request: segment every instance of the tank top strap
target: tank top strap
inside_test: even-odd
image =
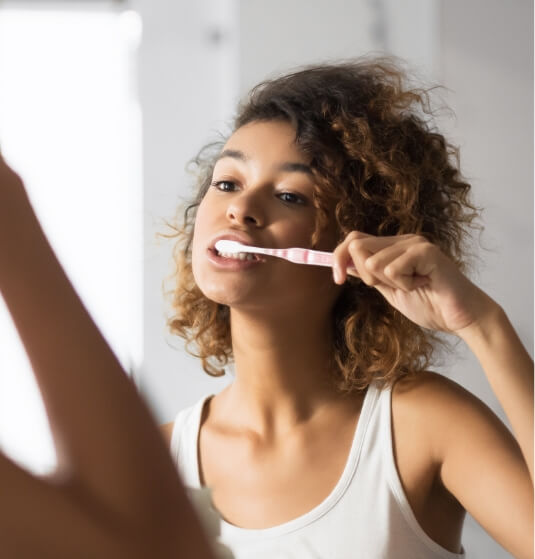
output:
[[[198,432],[202,413],[205,401],[214,395],[207,395],[198,400],[194,405],[180,411],[177,415],[174,422],[170,446],[172,457],[178,468],[184,482],[186,486],[197,489],[200,488],[200,484],[199,475],[197,470]]]
[[[392,430],[392,400],[393,390],[391,386],[382,389],[380,394],[378,403],[379,407],[377,417],[379,422],[378,429],[378,437],[386,481],[406,522],[414,534],[430,551],[430,556],[446,559],[461,559],[465,557],[465,551],[462,546],[460,553],[450,552],[429,537],[421,527],[412,510],[401,481],[395,460]]]

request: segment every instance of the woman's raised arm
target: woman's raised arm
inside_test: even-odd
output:
[[[420,326],[454,334],[463,339],[479,361],[493,390],[509,420],[515,437],[479,399],[439,375],[428,375],[418,398],[425,405],[426,428],[434,458],[440,469],[439,479],[445,487],[492,537],[518,558],[533,559],[533,395],[534,389],[533,362],[502,308],[491,298],[461,273],[456,264],[437,247],[419,235],[406,235],[378,237],[359,232],[352,232],[335,251],[337,281],[343,281],[350,258],[363,282],[378,289],[391,305]]]
[[[35,478],[0,454],[0,555],[7,556],[17,547],[17,557],[45,557],[49,548],[51,557],[111,556],[119,558],[122,548],[137,557],[143,547],[150,546],[153,557],[211,557],[200,524],[194,515],[168,451],[148,409],[84,307],[57,260],[33,211],[21,180],[0,158],[0,290],[27,352],[42,395],[51,427],[58,456],[59,470],[49,478]]]

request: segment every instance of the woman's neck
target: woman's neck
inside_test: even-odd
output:
[[[275,436],[304,422],[308,421],[326,405],[340,399],[330,381],[332,377],[332,338],[329,311],[313,308],[304,313],[270,315],[231,310],[231,326],[236,374],[235,380],[225,391],[223,400],[226,411],[235,418],[239,418],[237,423],[246,425],[262,436]]]

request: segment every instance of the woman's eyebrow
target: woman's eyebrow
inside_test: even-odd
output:
[[[310,166],[303,163],[297,162],[285,162],[280,164],[277,169],[284,172],[299,172],[304,173],[308,175],[313,176],[312,170]],[[217,158],[216,162],[224,158],[228,157],[239,160],[239,161],[246,162],[251,158],[241,151],[240,150],[226,149],[221,152]]]

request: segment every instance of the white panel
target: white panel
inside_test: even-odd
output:
[[[36,212],[51,243],[78,292],[124,366],[130,368],[141,361],[141,118],[134,91],[134,53],[140,38],[140,20],[135,13],[35,10],[6,10],[0,12],[0,139],[6,158],[22,175]],[[4,309],[2,332],[10,341],[10,353],[0,352],[0,440],[4,449],[16,459],[39,471],[52,466],[49,440],[43,436],[46,422],[28,363]]]

